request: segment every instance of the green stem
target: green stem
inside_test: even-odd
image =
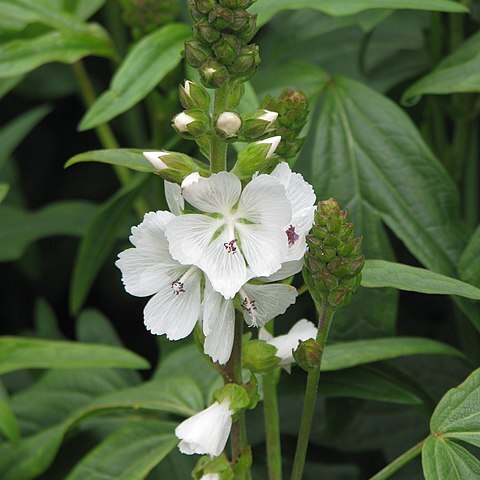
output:
[[[279,375],[279,370],[277,369],[267,373],[263,377],[263,391],[264,421],[265,425],[269,480],[282,480],[282,461],[280,435],[278,402],[277,395],[277,386]]]
[[[301,480],[302,478],[313,418],[317,395],[322,358],[329,332],[334,310],[329,307],[326,301],[323,302],[319,316],[319,322],[316,340],[320,347],[320,356],[318,364],[316,368],[308,373],[306,390],[305,395],[302,415],[296,449],[291,480]]]
[[[210,167],[212,174],[226,170],[227,151],[228,145],[223,139],[214,133],[213,132],[211,137],[210,158]],[[228,106],[229,90],[230,92],[228,83],[215,90],[213,114],[213,119],[216,119],[219,114],[227,109]]]
[[[369,479],[372,480],[384,480],[390,478],[393,474],[419,455],[420,454],[424,443],[426,439],[425,439],[420,442],[405,452],[384,468],[376,474]]]

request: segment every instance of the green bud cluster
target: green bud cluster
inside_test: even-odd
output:
[[[305,256],[304,278],[312,296],[318,306],[327,301],[330,307],[339,308],[349,303],[353,294],[360,285],[361,277],[361,271],[364,265],[364,255],[360,253],[362,237],[354,237],[354,227],[348,220],[349,215],[347,210],[340,210],[338,203],[334,198],[318,203],[313,227],[306,239],[309,248]]]
[[[308,372],[316,369],[320,363],[320,359],[322,352],[321,346],[312,338],[305,341],[299,340],[299,344],[296,350],[293,351],[293,356],[297,364],[303,369]]]
[[[176,0],[119,0],[123,13],[123,18],[126,24],[131,27],[134,38],[140,38],[165,24],[172,22],[179,13],[179,2]]]
[[[295,157],[303,145],[304,138],[299,138],[300,133],[306,122],[308,114],[308,101],[306,96],[301,90],[285,89],[276,99],[268,95],[261,104],[262,108],[273,111],[278,112],[278,117],[272,135],[278,135],[283,138],[277,150],[277,154],[287,159]]]
[[[185,42],[185,48],[183,54],[188,63],[199,71],[202,82],[207,88],[219,88],[228,81],[244,82],[252,76],[260,63],[258,48],[255,44],[248,44],[256,32],[256,15],[249,14],[246,10],[255,0],[189,0],[190,12],[195,21],[193,29],[193,39]]]

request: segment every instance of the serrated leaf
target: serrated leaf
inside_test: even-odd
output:
[[[376,9],[407,9],[436,11],[457,12],[468,12],[467,8],[453,1],[444,0],[351,0],[262,0],[261,2],[257,2],[250,8],[249,12],[258,14],[257,25],[262,26],[277,13],[283,10],[294,10],[306,8],[318,10],[332,16],[342,16],[355,14],[365,10]]]
[[[476,458],[463,447],[446,439],[430,436],[425,442],[422,449],[422,463],[424,475],[426,480],[466,480],[480,478],[480,461]]]
[[[12,442],[17,442],[20,437],[20,430],[15,416],[6,402],[0,399],[0,431],[7,438]]]
[[[448,391],[440,401],[432,415],[430,427],[432,432],[437,435],[459,439],[480,447],[480,369],[477,369],[459,386]]]
[[[163,78],[169,72],[181,61],[180,51],[183,47],[183,42],[191,36],[191,29],[186,24],[169,24],[146,36],[133,47],[113,77],[109,90],[102,94],[87,112],[79,125],[80,130],[87,130],[108,121],[129,109],[145,97]]]
[[[153,420],[146,422],[132,422],[122,427],[106,438],[91,452],[78,463],[66,480],[143,480],[153,468],[164,459],[169,452],[177,445],[178,439],[174,433],[176,424]]]
[[[463,354],[456,349],[446,344],[431,339],[412,337],[397,337],[393,338],[380,338],[365,340],[359,340],[348,342],[327,345],[321,367],[323,371],[341,370],[342,369],[383,360],[391,359],[409,355],[449,355],[464,358]]]
[[[149,179],[149,177],[139,175],[110,198],[99,210],[88,227],[87,231],[80,244],[76,258],[73,272],[70,293],[70,308],[73,314],[77,314],[81,308],[90,290],[92,284],[99,270],[115,245],[118,230],[123,224],[124,219],[129,213],[134,200]]]
[[[404,94],[402,98],[402,103],[411,104],[419,100],[422,95],[429,94],[439,94],[444,95],[459,92],[480,92],[480,32],[478,32],[462,44],[457,50],[440,62],[438,66],[431,72],[423,77],[412,85]]]
[[[456,295],[472,299],[480,300],[480,289],[456,279],[452,278],[424,269],[387,261],[379,260],[366,260],[364,268],[362,272],[362,286],[371,288],[382,287],[391,287],[403,290],[429,294],[435,294]]]
[[[155,170],[153,166],[143,155],[144,150],[136,149],[108,149],[102,150],[91,151],[79,154],[69,159],[65,164],[65,168],[67,168],[78,163],[87,162],[96,162],[125,167],[136,171],[143,172],[153,173]]]
[[[91,344],[82,344],[78,342],[57,341],[18,337],[0,337],[0,374],[22,369],[53,368],[61,369],[76,368],[96,368],[115,367],[140,369],[149,368],[148,362],[133,352],[117,347]]]
[[[37,211],[30,212],[8,206],[0,206],[0,261],[11,261],[20,258],[28,246],[39,239],[57,236],[82,236],[96,211],[97,207],[89,203],[81,201],[67,201],[54,203]]]
[[[22,40],[15,40],[0,46],[0,78],[16,76],[29,72],[44,64],[52,62],[73,63],[82,58],[89,55],[108,57],[112,57],[114,54],[108,39],[105,35],[104,30],[97,25],[91,24],[85,32],[65,31],[57,31],[48,33],[32,39]]]
[[[459,275],[461,279],[476,286],[480,286],[480,225],[476,230],[470,241],[461,256],[459,261],[458,268]]]

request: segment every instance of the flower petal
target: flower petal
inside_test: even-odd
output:
[[[184,199],[181,192],[181,188],[178,184],[166,181],[164,181],[164,187],[165,197],[169,208],[172,213],[177,216],[183,214],[184,206]]]
[[[241,188],[241,183],[237,176],[231,173],[225,172],[221,172],[212,175],[208,178],[202,179],[183,188],[183,194],[185,199],[192,205],[203,212],[212,213],[221,213],[227,216],[233,207],[237,202],[240,196]]]
[[[201,303],[200,290],[201,270],[189,268],[189,276],[183,282],[183,291],[179,293],[175,292],[172,287],[172,283],[177,278],[164,278],[161,286],[158,292],[147,304],[144,310],[144,322],[148,330],[153,334],[166,334],[167,338],[171,340],[177,340],[185,337],[191,333],[200,315]]]
[[[233,346],[234,336],[235,312],[232,300],[227,300],[220,294],[213,289],[207,278],[205,289],[203,307],[203,329],[205,336],[204,349],[205,353],[211,357],[213,361],[224,364],[229,360]]]
[[[130,241],[136,246],[120,253],[116,265],[122,272],[122,280],[128,293],[137,296],[148,296],[158,292],[163,278],[178,275],[185,268],[172,258],[168,249],[168,243],[164,233],[165,227],[174,216],[170,212],[162,211],[146,213],[142,223],[137,227],[133,227]]]
[[[247,300],[254,301],[254,308],[250,313],[244,310],[243,313],[246,323],[251,326],[263,327],[268,321],[285,312],[288,307],[296,301],[297,291],[293,286],[282,284],[273,284],[261,285],[245,284],[241,290],[240,295],[246,294]],[[242,297],[242,302],[246,299]]]
[[[169,249],[173,258],[184,264],[189,265],[193,264],[197,265],[211,242],[216,232],[223,224],[222,220],[199,214],[186,214],[173,218],[168,224],[165,232],[169,243]]]
[[[292,261],[288,261],[283,263],[280,269],[273,274],[267,277],[260,277],[259,280],[266,283],[274,282],[283,280],[298,273],[302,270],[304,262],[302,257],[301,259]]]

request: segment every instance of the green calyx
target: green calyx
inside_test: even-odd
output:
[[[204,456],[200,458],[192,472],[192,477],[196,480],[201,480],[204,475],[211,474],[218,474],[220,480],[234,480],[234,473],[231,467],[230,463],[224,454],[217,457],[211,458],[208,456]]]
[[[305,341],[299,340],[299,344],[296,350],[293,351],[293,356],[297,364],[304,370],[308,372],[314,370],[318,367],[322,353],[322,349],[320,345],[312,338]]]
[[[277,351],[276,347],[270,345],[263,341],[254,339],[248,341],[243,344],[243,354],[242,359],[243,363],[243,367],[254,373],[264,374],[272,370],[277,367],[280,360],[276,355]]]
[[[307,237],[308,250],[305,256],[305,264],[303,272],[305,281],[314,300],[318,307],[326,301],[331,308],[340,308],[349,303],[354,292],[358,289],[361,279],[361,271],[364,265],[364,255],[360,253],[361,243],[361,237],[354,237],[353,225],[348,220],[348,210],[340,210],[338,203],[335,199],[329,199],[318,204],[314,220],[314,224],[310,233]]]

